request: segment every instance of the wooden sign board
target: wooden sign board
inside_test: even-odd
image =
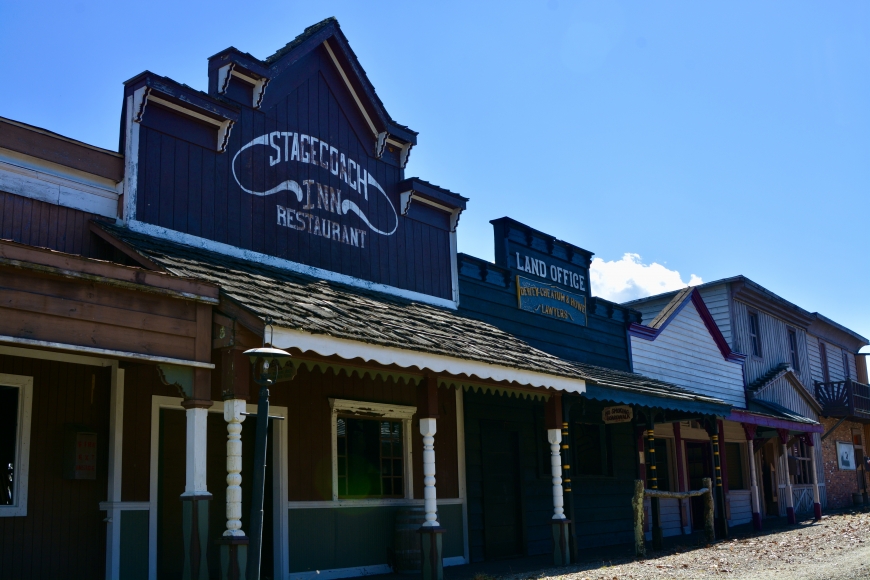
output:
[[[585,296],[570,293],[552,285],[542,283],[519,276],[516,276],[516,284],[518,305],[520,309],[583,326],[587,326],[586,300]]]
[[[622,405],[618,406],[606,407],[602,410],[602,421],[606,424],[626,423],[632,421],[633,417],[633,409],[627,405]]]
[[[96,480],[97,450],[97,433],[70,430],[66,432],[65,441],[64,479],[81,480]]]

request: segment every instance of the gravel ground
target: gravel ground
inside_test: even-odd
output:
[[[822,522],[804,521],[797,527],[784,528],[762,534],[752,533],[699,548],[678,547],[658,552],[649,552],[646,559],[579,564],[568,568],[545,570],[537,573],[503,576],[502,580],[638,580],[674,578],[695,579],[718,577],[760,580],[805,580],[814,579],[835,580],[870,579],[870,516],[866,513],[842,513],[823,517]]]

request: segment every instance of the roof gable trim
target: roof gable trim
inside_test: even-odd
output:
[[[662,318],[656,317],[650,326],[634,323],[629,326],[629,335],[646,340],[653,341],[657,338],[686,306],[690,302],[694,305],[709,334],[716,344],[724,359],[728,361],[743,364],[747,355],[732,351],[697,289],[693,287],[688,292],[682,291],[677,293],[672,301],[661,310],[662,314],[669,310],[671,311]]]

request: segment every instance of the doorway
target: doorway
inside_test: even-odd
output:
[[[485,558],[496,559],[520,556],[524,553],[523,542],[522,500],[519,443],[519,428],[508,425],[487,423],[482,425],[481,442],[483,477],[484,544]]]
[[[690,442],[685,442],[688,483],[691,490],[695,490],[703,488],[703,478],[712,478],[710,442]],[[694,530],[700,530],[704,528],[704,497],[691,497],[692,526]]]
[[[182,508],[180,498],[185,486],[186,414],[180,406],[181,399],[153,396],[152,400],[151,507],[149,549],[149,579],[181,578],[183,563]],[[274,550],[278,546],[287,546],[287,511],[279,509],[280,498],[287,496],[287,431],[284,421],[275,420],[271,422],[268,441],[265,486],[261,577],[265,579],[283,578],[287,571],[287,550]],[[219,549],[215,542],[226,529],[226,453],[227,432],[222,402],[214,402],[207,415],[207,463],[206,486],[212,497],[209,506],[208,558],[209,578],[220,578],[220,560]],[[242,529],[249,534],[250,511],[252,491],[254,446],[257,419],[255,415],[248,415],[243,423],[242,440]],[[286,408],[270,407],[270,415],[286,416]],[[247,413],[256,413],[256,407],[248,404]]]

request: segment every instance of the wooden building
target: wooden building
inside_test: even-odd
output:
[[[420,523],[447,566],[469,561],[475,517],[466,478],[466,401],[494,394],[551,410],[541,428],[549,467],[545,496],[534,505],[545,529],[561,529],[562,502],[559,409],[562,394],[583,394],[589,373],[573,362],[460,310],[456,226],[466,198],[403,173],[417,134],[389,116],[334,18],[319,23],[263,61],[231,47],[210,58],[208,93],[146,71],[125,83],[120,154],[96,149],[36,128],[5,121],[0,136],[0,228],[0,393],[7,422],[0,451],[12,466],[7,505],[0,505],[0,578],[55,578],[73,569],[90,578],[211,578],[222,574],[218,539],[241,546],[249,519],[254,390],[245,350],[268,342],[293,354],[271,392],[270,450],[267,471],[262,574],[272,578],[333,578],[384,572],[404,564],[397,520]],[[718,408],[715,400],[695,397],[698,405]]]
[[[637,311],[590,295],[588,274],[592,253],[511,219],[494,219],[495,264],[466,255],[459,255],[460,313],[507,331],[539,349],[574,362],[585,380],[585,392],[561,395],[563,433],[566,515],[570,518],[575,549],[632,542],[634,533],[631,500],[636,479],[647,479],[649,488],[656,486],[654,468],[643,458],[647,430],[676,421],[712,421],[730,412],[730,406],[717,395],[691,392],[672,383],[632,373],[631,344],[627,328],[641,318]],[[546,463],[548,442],[543,436],[546,415],[543,403],[472,390],[465,394],[466,476],[468,480],[469,544],[471,561],[547,552],[551,547],[550,531],[545,523],[551,477]]]
[[[691,295],[708,328],[716,327],[712,333],[725,348],[744,355],[742,379],[746,405],[736,405],[731,420],[744,423],[756,416],[770,416],[771,428],[788,429],[777,433],[779,441],[772,437],[760,442],[758,431],[747,431],[746,437],[754,439],[754,466],[757,476],[759,517],[787,516],[793,521],[795,513],[815,513],[818,518],[823,507],[843,507],[845,499],[830,504],[829,487],[843,469],[837,466],[837,455],[828,439],[833,426],[841,419],[853,421],[836,439],[861,453],[863,440],[861,412],[847,405],[838,407],[834,400],[860,404],[866,378],[855,354],[868,341],[817,313],[811,313],[780,297],[745,277],[739,276],[701,285],[681,293]],[[681,383],[676,377],[681,371],[673,361],[663,363],[661,358],[674,357],[667,351],[644,344],[641,331],[635,343],[635,366],[651,376],[668,378],[703,393],[716,392],[717,384],[723,398],[738,397],[737,382],[720,374],[710,360],[701,361],[692,340],[681,340],[673,347],[685,353],[692,351],[696,366],[707,367],[714,376],[703,378],[689,376]],[[645,325],[655,325],[658,317],[681,300],[680,293],[668,293],[626,303],[643,312]],[[863,491],[864,472],[855,470],[854,465],[845,477],[849,482],[847,496]],[[828,349],[835,353],[836,363],[821,363]],[[645,359],[639,352],[658,351]],[[704,334],[696,322],[694,336]],[[741,434],[735,430],[733,436],[739,439]],[[806,424],[803,429],[794,422]],[[684,338],[692,334],[683,331]]]

